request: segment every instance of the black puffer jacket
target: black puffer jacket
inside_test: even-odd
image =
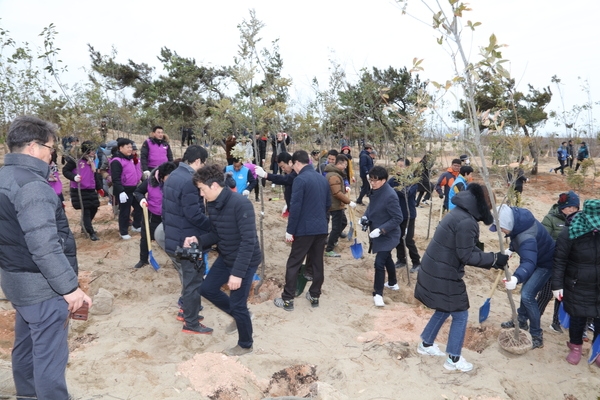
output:
[[[249,200],[240,194],[232,192],[229,188],[224,188],[215,200],[207,203],[207,208],[211,229],[209,233],[201,236],[199,240],[204,249],[216,243],[220,256],[231,270],[231,274],[237,277],[244,277],[249,266],[258,266],[262,259],[256,228],[254,208]]]
[[[95,189],[82,189],[80,190],[84,208],[98,208],[100,205],[98,194],[96,190],[102,189],[103,184],[102,181],[102,177],[98,172],[94,173]],[[74,181],[75,177],[77,174],[77,163],[73,158],[69,157],[62,171],[64,176],[71,181]],[[79,192],[77,188],[70,188],[70,196],[72,204],[75,209],[81,209],[81,204],[79,196]]]
[[[600,318],[600,232],[591,232],[575,239],[569,239],[569,229],[563,229],[556,242],[552,281],[552,290],[563,289],[563,301],[565,310],[569,315],[577,317],[585,317]]]
[[[491,214],[485,203],[481,186],[472,183],[466,190],[457,194],[454,198],[455,208],[446,215],[438,226],[421,262],[421,268],[418,274],[415,290],[415,297],[428,307],[439,311],[448,312],[463,311],[469,309],[469,302],[465,284],[463,280],[465,264],[489,269],[494,261],[494,254],[482,252],[476,245],[479,238],[479,228],[478,221],[484,221],[488,226],[493,220]]]

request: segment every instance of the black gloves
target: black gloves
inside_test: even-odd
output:
[[[443,194],[439,194],[439,198],[442,199],[444,198],[444,195]]]
[[[500,269],[504,269],[508,262],[509,256],[500,252],[498,252],[494,254],[494,256],[495,260],[492,266],[493,268]]]

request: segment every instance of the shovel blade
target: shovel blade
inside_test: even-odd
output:
[[[484,321],[488,318],[490,310],[490,303],[491,299],[489,297],[480,308],[479,311],[479,323],[485,322]]]
[[[149,253],[149,257],[150,265],[155,269],[153,270],[158,271],[160,267],[160,266],[154,257],[153,258],[152,250],[150,250]]]
[[[564,328],[568,329],[570,324],[570,317],[568,313],[564,310],[564,306],[562,301],[559,307],[559,315],[558,313],[560,323]]]
[[[354,244],[350,246],[352,254],[355,259],[360,259],[363,255],[363,250],[362,245],[361,243],[357,243],[357,239],[354,239]]]
[[[590,352],[590,356],[588,360],[588,364],[593,364],[600,355],[600,337],[599,335],[593,343]],[[600,328],[596,328],[594,329],[598,329]]]

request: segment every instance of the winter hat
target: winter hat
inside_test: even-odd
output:
[[[512,231],[514,226],[514,217],[512,208],[505,204],[503,204],[499,206],[498,205],[497,209],[500,227],[509,231]],[[497,230],[496,224],[492,224],[489,231],[496,232]]]
[[[559,198],[557,203],[558,205],[558,209],[561,210],[567,207],[575,207],[579,209],[580,207],[580,200],[578,195],[573,191],[569,191],[569,192],[559,194]]]

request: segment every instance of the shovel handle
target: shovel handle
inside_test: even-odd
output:
[[[151,251],[152,249],[151,245],[151,241],[149,225],[148,211],[147,207],[141,207],[143,211],[144,220],[145,224],[145,228],[147,239],[148,250]]]
[[[499,270],[496,278],[489,294],[488,298],[491,298],[493,295],[499,282],[501,277],[502,277],[503,270]]]

